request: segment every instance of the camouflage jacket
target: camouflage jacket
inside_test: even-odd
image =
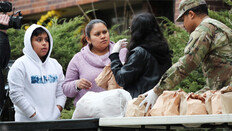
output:
[[[222,23],[216,20],[206,17],[201,23],[190,35],[189,41],[184,51],[184,56],[179,59],[179,61],[170,67],[162,77],[158,84],[155,86],[154,90],[159,96],[165,90],[169,90],[174,88],[178,84],[193,70],[196,69],[202,62],[202,68],[204,75],[206,78],[206,85],[204,89],[210,89],[214,90],[221,89],[222,87],[230,84],[232,71],[232,30],[228,27]]]

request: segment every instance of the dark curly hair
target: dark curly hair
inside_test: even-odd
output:
[[[160,65],[162,74],[172,65],[171,58],[172,51],[170,51],[168,44],[162,33],[154,15],[146,12],[145,13],[141,13],[133,17],[130,29],[131,29],[131,39],[127,47],[129,52],[134,49],[135,47],[139,46],[143,48],[148,51],[151,55],[155,57],[159,64]],[[127,54],[127,58],[129,57],[129,53]]]

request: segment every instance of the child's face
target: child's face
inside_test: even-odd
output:
[[[49,40],[47,33],[43,33],[37,36],[33,36],[32,39],[32,46],[34,50],[41,60],[42,58],[43,60],[44,55],[45,57],[49,50],[49,44],[48,40]]]

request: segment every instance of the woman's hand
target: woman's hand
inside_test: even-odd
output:
[[[143,94],[147,97],[140,103],[139,107],[140,106],[141,106],[145,104],[146,102],[145,114],[147,112],[150,106],[151,106],[151,109],[153,107],[158,97],[159,96],[155,93],[153,89],[152,89],[147,92]]]
[[[82,79],[77,80],[77,88],[80,89],[90,89],[92,87],[92,83],[86,79],[82,78]]]
[[[112,55],[112,53],[116,53],[120,51],[122,49],[120,48],[125,48],[127,46],[128,42],[127,41],[126,43],[127,39],[122,39],[120,40],[115,44],[111,53]]]

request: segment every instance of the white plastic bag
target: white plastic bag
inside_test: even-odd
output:
[[[113,117],[123,117],[125,113],[125,109],[126,107],[127,101],[132,100],[130,93],[122,89],[115,89],[113,90],[106,91],[100,92],[87,92],[76,104],[76,108],[73,114],[72,119],[83,118],[94,118]]]

